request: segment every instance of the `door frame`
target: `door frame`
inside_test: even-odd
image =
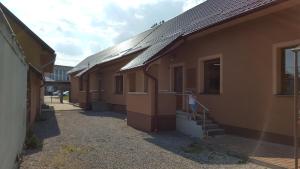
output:
[[[183,79],[182,82],[183,83],[182,86],[183,93],[186,89],[186,83],[185,85],[186,79],[186,75],[185,77],[186,72],[186,68],[184,63],[182,61],[181,63],[171,64],[170,67],[170,77],[169,81],[170,79],[169,85],[170,83],[169,88],[170,86],[169,90],[172,92],[176,92],[174,90],[174,69],[178,67],[182,67],[182,72],[183,76],[182,74]],[[182,109],[184,110],[186,107],[185,103],[186,103],[184,98],[183,100],[182,98]]]

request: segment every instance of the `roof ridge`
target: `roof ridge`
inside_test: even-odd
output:
[[[158,27],[162,26],[160,25],[159,25],[154,28],[149,29],[146,31],[152,30],[150,29],[154,29],[148,34],[146,35],[148,36],[146,36],[141,40],[133,47],[131,48],[133,49],[138,46],[141,44],[139,43],[142,43],[146,38],[150,36],[150,34],[152,34],[157,28],[158,30]],[[130,51],[128,51],[123,55],[126,56],[126,54]],[[143,33],[146,32],[145,30]]]

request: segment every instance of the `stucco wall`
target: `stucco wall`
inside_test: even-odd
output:
[[[148,91],[146,92],[144,92],[144,83],[145,82],[141,83],[141,80],[136,80],[136,82],[135,84],[138,90],[135,91],[137,92],[129,92],[129,80],[130,79],[126,78],[126,82],[128,87],[126,89],[127,97],[126,101],[127,107],[127,111],[139,113],[151,116],[154,114],[154,83],[152,80],[148,80]],[[141,71],[136,71],[136,75],[139,75],[136,77],[140,77],[145,75],[144,74],[143,71],[139,70]]]
[[[159,92],[158,99],[158,114],[161,115],[176,115],[176,98],[175,93],[171,92],[172,93],[166,92]]]
[[[7,18],[13,30],[16,35],[17,39],[21,45],[23,50],[24,50],[24,54],[27,62],[31,64],[35,67],[39,69],[40,69],[40,71],[51,72],[52,72],[53,68],[53,64],[49,64],[48,63],[54,60],[56,58],[55,57],[50,55],[53,55],[43,48],[40,43],[33,39],[32,35],[30,34],[12,18],[8,15],[7,14]],[[49,65],[47,66],[46,66],[42,71],[40,66],[47,64]]]
[[[155,84],[154,80],[150,78],[146,81],[148,84],[148,88],[147,92],[144,92],[144,78],[140,78],[146,76],[142,70],[138,70],[140,71],[135,71],[136,76],[139,80],[136,79],[136,83],[130,83],[136,86],[136,92],[128,92],[126,101],[127,107],[127,123],[131,126],[144,131],[154,131],[155,129],[160,130],[175,130],[176,124],[176,101],[175,94],[170,92],[159,92],[157,98],[157,102],[154,100],[156,99],[155,94]],[[153,76],[157,76],[158,70],[158,65],[152,67],[147,71]],[[127,84],[128,86],[127,91],[129,91],[130,85],[129,78],[127,78]],[[156,110],[155,104],[158,104]]]
[[[195,39],[187,41],[170,56],[166,56],[160,61],[159,86],[160,90],[171,90],[170,65],[177,64],[183,64],[185,70],[192,68],[198,69],[195,79],[198,81],[197,86],[199,92],[199,82],[200,74],[199,69],[199,58],[221,54],[223,62],[223,83],[222,87],[223,91],[220,95],[198,95],[200,102],[207,106],[211,110],[210,114],[220,123],[233,126],[291,136],[293,131],[292,129],[293,113],[293,98],[289,96],[281,96],[274,94],[274,79],[273,74],[275,68],[273,64],[275,56],[273,47],[279,43],[295,41],[294,45],[300,44],[300,21],[298,16],[300,16],[300,5],[293,8],[274,14],[257,19]],[[184,86],[186,86],[186,79]]]
[[[26,107],[27,75],[27,65],[24,61],[24,57],[20,50],[17,46],[15,41],[12,37],[12,33],[9,29],[1,13],[0,14],[0,73],[1,80],[0,87],[0,143],[0,169],[12,169],[15,165],[15,161],[18,154],[21,153],[25,137],[26,129]]]
[[[115,76],[118,75],[122,75],[119,72],[121,68],[122,67],[128,63],[131,59],[137,56],[140,52],[137,53],[133,54],[132,54],[123,59],[110,62],[103,65],[101,65],[95,68],[95,70],[90,72],[90,97],[92,102],[95,101],[99,101],[99,100],[110,104],[127,106],[126,105],[126,97],[127,93],[126,90],[127,86],[126,79],[126,74],[123,74],[123,94],[116,94],[115,87]],[[99,83],[101,82],[101,85]]]
[[[29,120],[30,127],[32,127],[38,114],[39,112],[40,114],[41,103],[41,99],[40,101],[41,95],[41,75],[37,74],[33,72],[30,72],[30,88],[31,86],[30,93],[30,104],[31,102],[30,109],[30,122]]]
[[[70,93],[71,91],[70,101],[73,103],[78,103],[79,101],[78,96],[79,98],[79,78],[77,78],[73,75],[70,75]]]

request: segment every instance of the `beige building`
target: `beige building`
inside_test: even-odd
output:
[[[294,53],[290,50],[300,44],[300,1],[296,0],[252,1],[243,0],[238,2],[226,0],[222,1],[210,0],[148,31],[147,35],[136,45],[128,47],[126,52],[122,54],[120,50],[116,50],[118,45],[111,48],[116,49],[102,55],[93,55],[75,67],[71,74],[72,79],[71,83],[74,100],[84,105],[91,104],[92,99],[90,99],[92,91],[101,96],[101,101],[115,105],[122,105],[126,107],[128,125],[146,131],[152,131],[176,128],[176,113],[189,111],[185,94],[187,90],[195,91],[199,102],[210,111],[205,113],[207,121],[203,121],[203,107],[200,106],[197,122],[203,127],[203,132],[211,135],[220,134],[223,128],[228,133],[288,144],[292,144],[293,126],[293,63]],[[118,53],[123,56],[102,61],[99,65],[99,58],[111,56]],[[122,100],[117,95],[117,90],[120,86],[119,76],[122,76]],[[81,99],[75,100],[81,92],[89,96]],[[79,93],[78,85],[85,86]],[[131,50],[135,52],[135,57],[130,54]],[[107,70],[103,64],[109,65]],[[103,86],[111,86],[103,90]],[[102,77],[108,77],[102,82]]]
[[[33,32],[20,20],[1,3],[0,2],[0,7],[3,11],[7,19],[15,34],[17,40],[20,44],[21,47],[24,52],[26,62],[29,64],[29,69],[27,77],[27,111],[27,115],[28,127],[32,127],[33,124],[37,115],[40,111],[44,93],[42,92],[44,83],[43,78],[45,72],[51,73],[53,69],[54,64],[56,55],[54,50],[50,47]]]

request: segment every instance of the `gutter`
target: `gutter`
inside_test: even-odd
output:
[[[22,27],[23,27],[26,32],[31,35],[32,35],[33,39],[37,41],[43,48],[48,50],[50,53],[54,54],[55,52],[50,46],[39,37],[30,29],[17,17],[6,7],[0,2],[0,8],[1,8],[5,15],[9,15],[11,18],[13,20]]]
[[[144,74],[155,82],[155,91],[154,100],[155,98],[154,105],[155,109],[154,110],[154,121],[155,119],[154,126],[154,132],[158,132],[159,128],[158,130],[158,79],[150,74],[147,70],[146,71],[147,65],[143,70]]]
[[[56,54],[55,54],[51,56],[54,56],[54,59],[53,59],[49,62],[41,66],[41,69],[43,69],[51,64],[54,64],[56,59]]]
[[[90,101],[89,97],[90,93],[90,75],[88,71],[90,70],[86,71],[88,72],[84,72],[87,73],[87,79],[86,86],[87,84],[86,89],[86,104],[85,108],[86,110],[90,110],[90,105],[89,101]],[[90,65],[88,62],[88,70],[90,66]],[[92,66],[91,69],[93,68]]]
[[[90,98],[89,100],[90,88],[90,81],[89,83],[90,79],[90,75],[88,72],[87,77],[87,82],[86,97],[86,108],[84,109],[89,110],[90,110],[90,104],[89,102]]]
[[[169,47],[171,47],[178,42],[178,41],[183,40],[183,44],[185,42],[186,38],[182,36],[180,36],[177,38],[163,49],[155,55],[158,57],[155,57],[147,62],[144,66],[141,66],[143,69],[144,74],[148,77],[154,81],[155,85],[155,91],[154,100],[155,98],[154,105],[155,108],[154,117],[155,122],[154,127],[154,131],[157,132],[159,131],[159,127],[158,110],[158,79],[152,75],[147,71],[147,69],[151,63],[152,63],[157,60],[162,56],[166,54],[163,53],[171,48]],[[134,68],[136,69],[140,68],[138,67]]]

